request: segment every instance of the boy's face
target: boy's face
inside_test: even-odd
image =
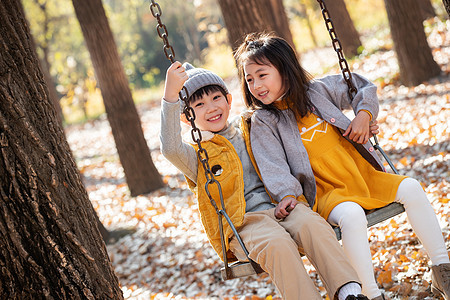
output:
[[[218,132],[225,128],[231,107],[231,95],[225,96],[221,91],[215,91],[208,94],[204,94],[201,98],[194,101],[190,104],[194,110],[196,118],[194,122],[199,129],[205,131]]]

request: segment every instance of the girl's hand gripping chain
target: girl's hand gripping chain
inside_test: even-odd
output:
[[[370,121],[370,116],[367,112],[363,111],[359,111],[355,118],[352,121],[342,136],[347,136],[348,134],[349,139],[357,143],[363,144],[367,143],[370,136],[370,129],[369,125]]]
[[[180,62],[176,61],[168,68],[166,73],[166,77],[164,93],[164,100],[168,101],[173,103],[178,101],[179,96],[179,92],[180,92],[184,84],[189,77],[187,74],[185,69]]]
[[[376,120],[372,120],[374,121],[370,121],[369,126],[370,131],[370,135],[371,137],[378,134],[379,132],[379,128],[378,121]]]

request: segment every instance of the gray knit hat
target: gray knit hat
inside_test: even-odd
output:
[[[200,68],[196,68],[192,66],[192,65],[188,63],[183,63],[183,68],[184,66],[189,77],[187,81],[186,81],[184,85],[188,92],[188,97],[194,94],[198,90],[206,86],[211,85],[217,85],[223,88],[227,94],[229,93],[228,89],[225,83],[219,76],[212,72],[208,70]]]

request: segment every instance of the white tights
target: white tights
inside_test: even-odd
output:
[[[353,202],[344,202],[337,205],[331,212],[327,221],[331,224],[340,226],[342,234],[342,242],[345,254],[349,259],[351,264],[356,271],[362,283],[363,293],[370,299],[374,298],[381,295],[375,280],[373,271],[372,260],[367,234],[367,221],[364,211],[361,206]],[[430,258],[432,265],[438,265],[444,263],[449,263],[449,258],[446,249],[444,240],[436,215],[419,182],[411,178],[406,178],[399,185],[396,196],[395,201],[404,205],[408,220],[425,249]]]

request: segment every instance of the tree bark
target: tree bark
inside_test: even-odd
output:
[[[423,20],[428,20],[426,19],[432,18],[436,16],[434,9],[430,0],[417,0],[422,13],[422,16]]]
[[[1,0],[0,6],[0,198],[0,299],[123,299],[122,293],[108,257],[105,245],[101,238],[95,219],[95,212],[89,200],[60,124],[57,120],[54,108],[49,99],[45,81],[36,55],[20,1],[14,0]]]
[[[404,85],[409,86],[417,85],[427,80],[440,74],[440,68],[433,58],[432,53],[427,41],[422,22],[423,18],[417,0],[384,0],[389,21],[393,41],[399,65],[400,73],[400,80]]]
[[[235,51],[247,34],[257,32],[272,32],[285,39],[295,48],[289,26],[288,20],[283,5],[282,0],[248,0],[244,1],[238,0],[218,0],[226,26],[231,47]]]
[[[40,61],[41,65],[41,69],[43,73],[49,93],[49,97],[55,108],[55,109],[57,116],[58,121],[63,125],[64,120],[64,116],[60,102],[60,101],[54,82],[51,76],[50,71],[45,63],[41,60]]]
[[[117,49],[101,0],[73,0],[73,5],[85,39],[92,61],[101,91],[107,115],[112,131],[128,185],[132,196],[148,193],[163,186],[162,180],[152,161],[150,153],[142,129],[140,119],[133,101],[131,92],[128,83]]]
[[[43,58],[39,60],[41,69],[43,73],[49,93],[49,97],[55,108],[57,115],[58,120],[62,125],[64,121],[64,116],[54,82],[50,74],[51,65],[48,58],[49,54],[49,48],[48,50],[49,40],[48,35],[49,21],[47,9],[47,2],[41,3],[37,0],[35,0],[35,4],[38,5],[41,10],[44,17],[44,24],[42,29],[45,40],[44,45],[39,45],[43,52]],[[33,46],[37,49],[37,44],[34,38],[31,36]],[[21,12],[26,16],[25,11]],[[27,21],[27,25],[29,28],[29,24]]]
[[[326,0],[325,3],[328,10],[331,19],[335,28],[336,34],[341,43],[345,56],[350,58],[355,56],[358,54],[358,50],[362,45],[359,34],[356,29],[346,7],[344,0]]]
[[[276,27],[275,26],[275,31],[280,33],[279,35],[281,36],[289,42],[295,50],[295,46],[293,42],[293,38],[290,29],[289,24],[289,20],[287,16],[285,8],[283,2],[283,0],[271,0],[273,13]]]

